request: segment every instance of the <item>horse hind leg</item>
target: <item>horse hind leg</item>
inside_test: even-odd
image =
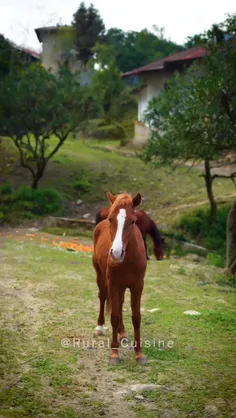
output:
[[[136,288],[131,288],[131,302],[132,316],[132,320],[134,331],[134,348],[136,356],[136,362],[140,364],[146,364],[147,360],[146,356],[142,353],[141,346],[140,336],[141,314],[141,300],[142,288],[140,288],[134,287]]]

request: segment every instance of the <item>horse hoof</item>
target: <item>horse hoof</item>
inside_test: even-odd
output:
[[[112,365],[116,365],[120,364],[120,358],[118,357],[114,357],[109,359],[109,364]]]
[[[104,334],[104,332],[102,331],[96,331],[96,336],[103,336]]]
[[[141,357],[137,357],[136,359],[136,362],[141,365],[149,363],[148,362],[147,357],[145,356]]]

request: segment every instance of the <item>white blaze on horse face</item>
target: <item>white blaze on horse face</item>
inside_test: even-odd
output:
[[[121,209],[120,208],[119,213],[117,216],[117,222],[118,222],[117,226],[117,230],[116,235],[111,248],[113,257],[116,259],[120,259],[123,253],[123,243],[122,238],[123,232],[126,216],[126,211],[125,209]]]

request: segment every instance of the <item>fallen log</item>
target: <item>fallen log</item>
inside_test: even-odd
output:
[[[45,226],[50,227],[59,227],[76,228],[83,227],[90,230],[95,228],[95,221],[91,221],[83,219],[73,218],[57,217],[49,216],[45,221]]]

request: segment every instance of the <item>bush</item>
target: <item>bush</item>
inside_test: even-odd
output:
[[[22,186],[14,191],[12,185],[6,184],[1,186],[0,191],[0,213],[2,214],[0,218],[1,222],[9,222],[13,219],[20,219],[24,218],[31,219],[38,216],[61,213],[63,201],[62,197],[58,191],[51,189],[38,189],[34,190],[26,186]]]
[[[12,183],[7,182],[0,185],[0,197],[4,195],[8,195],[13,193],[14,190],[12,185],[10,184]]]
[[[74,188],[78,191],[82,193],[87,193],[91,192],[92,188],[92,185],[89,180],[87,176],[86,175],[82,175],[80,179],[74,184]]]
[[[226,252],[226,226],[228,213],[231,207],[231,204],[226,204],[219,207],[213,225],[210,224],[210,209],[199,209],[191,214],[185,215],[177,222],[176,226],[191,238],[195,240],[203,245],[210,250],[215,251],[222,256],[225,256]]]
[[[100,139],[122,139],[126,138],[126,136],[124,128],[118,123],[114,123],[116,124],[104,125],[96,127],[97,128],[93,130],[90,135],[95,138]]]

